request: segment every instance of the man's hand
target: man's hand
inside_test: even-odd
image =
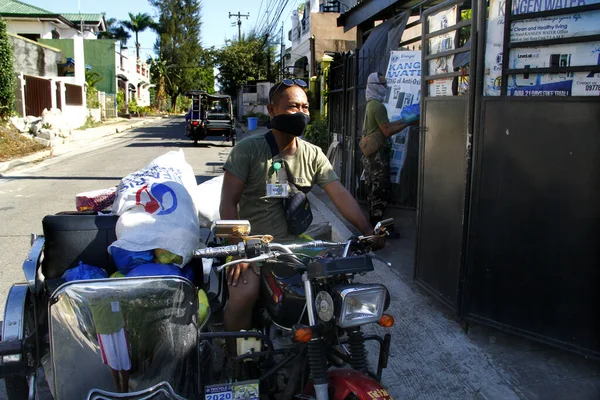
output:
[[[344,218],[354,225],[364,236],[370,236],[374,234],[374,229],[358,204],[354,198],[344,187],[338,180],[326,185],[324,189]],[[374,248],[379,249],[385,246],[385,238],[374,238],[375,243]]]
[[[386,241],[385,236],[383,237],[375,237],[372,239],[373,243],[372,250],[375,251],[383,249],[385,246]]]
[[[228,284],[230,285],[237,286],[240,278],[247,271],[250,266],[250,263],[241,263],[236,265],[235,265],[228,268],[227,273]],[[243,283],[247,285],[247,280],[243,278]]]

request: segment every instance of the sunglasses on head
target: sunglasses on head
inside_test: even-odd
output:
[[[297,85],[302,88],[306,88],[308,86],[306,82],[304,80],[300,79],[283,79],[277,86],[275,90],[273,91],[271,95],[271,99],[268,99],[270,103],[273,96],[273,95],[279,91],[282,85],[287,85],[285,86],[290,87],[296,85]]]

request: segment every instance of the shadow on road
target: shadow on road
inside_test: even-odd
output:
[[[126,147],[136,148],[143,147],[171,147],[194,148],[194,147],[201,148],[211,148],[215,147],[220,148],[228,148],[232,147],[231,143],[223,141],[223,142],[204,141],[200,141],[195,145],[191,140],[188,142],[173,142],[167,141],[163,142],[147,141],[142,141],[128,144]]]

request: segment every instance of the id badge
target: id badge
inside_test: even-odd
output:
[[[288,187],[287,183],[267,183],[266,186],[266,197],[277,198],[287,198],[288,196]]]
[[[111,306],[112,312],[119,312],[120,310],[119,302],[117,301],[113,301],[112,303],[111,301]]]

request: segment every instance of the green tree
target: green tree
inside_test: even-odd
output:
[[[135,15],[131,13],[129,13],[130,20],[121,21],[121,25],[131,31],[135,33],[136,55],[138,60],[140,58],[139,54],[140,46],[138,38],[139,32],[143,32],[145,30],[154,26],[154,22],[150,15],[146,13],[139,13]]]
[[[115,18],[111,18],[106,21],[106,31],[98,33],[98,39],[110,39],[119,41],[121,48],[125,47],[127,42],[131,37],[130,33],[122,26],[118,22]]]
[[[155,107],[160,111],[164,111],[165,107],[166,95],[165,87],[166,89],[166,80],[168,79],[167,70],[167,65],[166,61],[158,58],[149,61],[150,67],[151,81],[156,85],[155,98]]]
[[[274,62],[275,58],[275,48],[268,45],[267,37],[262,37],[253,32],[237,41],[228,40],[223,48],[216,53],[216,63],[219,69],[219,75],[218,80],[221,87],[221,91],[232,96],[235,96],[240,87],[250,81],[263,79],[272,80],[276,71]],[[267,52],[270,52],[270,73],[267,77]]]
[[[170,98],[172,106],[176,109],[178,103],[177,98],[190,89],[211,90],[214,84],[214,79],[211,79],[213,61],[212,51],[203,49],[201,43],[201,0],[150,0],[150,3],[158,10],[158,20],[154,28],[157,32],[158,36],[155,48],[160,60],[165,60],[164,73],[165,92]]]
[[[13,52],[9,37],[6,30],[6,24],[4,20],[0,19],[0,119],[5,120],[11,115],[14,105],[14,83],[13,60]]]

